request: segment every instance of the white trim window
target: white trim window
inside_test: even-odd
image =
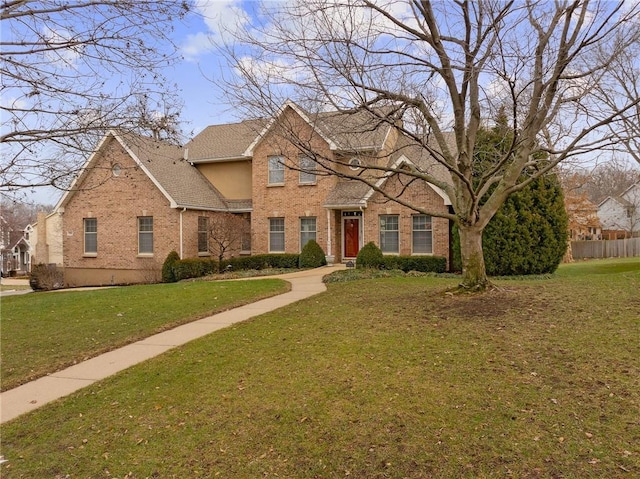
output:
[[[299,159],[299,184],[316,184],[317,180],[317,176],[316,172],[317,168],[317,164],[315,160],[311,158],[302,155]]]
[[[300,220],[300,249],[302,250],[308,241],[312,240],[316,241],[317,228],[317,224],[316,217],[301,217]]]
[[[84,255],[97,255],[97,218],[83,218],[84,230]]]
[[[247,254],[251,252],[251,243],[252,239],[251,230],[251,219],[249,214],[244,215],[245,224],[241,236],[241,253]]]
[[[269,218],[269,252],[285,252],[285,225],[284,218]]]
[[[388,253],[395,254],[399,253],[399,215],[380,215],[379,221],[380,221],[379,227],[380,231],[380,248],[383,253]]]
[[[201,254],[209,252],[208,245],[208,222],[209,218],[205,216],[198,216],[198,235],[197,233],[198,253]]]
[[[412,215],[412,250],[413,254],[433,254],[432,217],[428,215]]]
[[[268,185],[279,185],[284,184],[284,158],[281,156],[273,156],[268,158]]]
[[[142,217],[138,217],[138,254],[143,255],[148,255],[153,254],[154,247],[153,228],[153,216],[144,216]]]

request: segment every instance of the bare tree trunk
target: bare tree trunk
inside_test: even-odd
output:
[[[466,290],[480,291],[485,290],[490,283],[487,277],[482,245],[482,229],[476,226],[469,226],[459,225],[460,244],[462,261],[462,280],[460,287]]]

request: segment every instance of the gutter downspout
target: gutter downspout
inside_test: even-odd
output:
[[[180,249],[179,253],[180,259],[183,259],[183,214],[186,210],[188,208],[184,207],[180,212],[179,217],[179,229],[180,227],[179,236],[179,244],[180,242],[179,249]]]
[[[363,247],[365,243],[365,212],[366,204],[365,207],[361,206],[359,208],[362,214],[361,219],[362,217],[361,224],[361,235],[359,249]]]
[[[333,264],[335,259],[332,254],[332,245],[331,222],[331,210],[327,209],[327,251],[326,258],[328,264]]]

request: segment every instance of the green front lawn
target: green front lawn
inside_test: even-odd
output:
[[[51,292],[2,297],[2,307],[0,349],[2,390],[6,390],[33,379],[61,369],[74,363],[149,336],[162,330],[263,298],[287,291],[290,286],[282,280],[270,279],[235,282],[191,282],[110,288],[88,291]]]
[[[640,260],[613,272],[605,262],[586,273],[574,274],[582,264],[566,266],[550,280],[497,281],[501,289],[480,296],[446,294],[456,279],[422,278],[391,278],[330,284],[328,292],[215,333],[132,368],[48,406],[3,425],[2,478],[276,478],[630,478],[640,474]]]

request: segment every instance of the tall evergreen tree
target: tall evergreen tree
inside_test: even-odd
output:
[[[510,196],[487,225],[483,233],[483,250],[485,258],[487,274],[492,276],[507,275],[545,274],[554,272],[560,263],[567,247],[568,218],[564,205],[562,189],[559,181],[555,174],[547,174],[536,179],[522,190]],[[494,127],[480,129],[478,137],[475,153],[477,169],[473,174],[478,179],[496,167],[496,163],[512,144],[506,123],[506,116],[502,110],[497,116]],[[459,239],[456,232],[454,239],[454,267],[460,268]],[[533,173],[524,171],[524,175]]]

